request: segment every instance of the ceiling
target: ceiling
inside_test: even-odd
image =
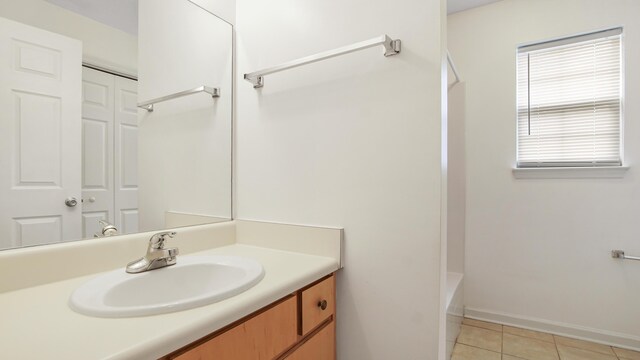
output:
[[[118,29],[133,35],[137,35],[138,19],[138,0],[45,0],[49,2],[104,24]]]
[[[477,7],[496,2],[501,0],[447,0],[448,14],[450,14]]]
[[[138,0],[45,0],[49,2],[104,24],[121,30],[133,35],[137,35],[138,11]],[[450,14],[495,2],[501,0],[448,0],[448,13]]]

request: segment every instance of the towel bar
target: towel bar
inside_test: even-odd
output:
[[[612,258],[626,259],[629,260],[636,260],[640,261],[640,257],[634,256],[629,256],[624,254],[626,253],[622,250],[612,250],[611,254]]]

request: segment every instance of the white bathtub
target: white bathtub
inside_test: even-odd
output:
[[[446,337],[447,347],[447,359],[451,359],[453,348],[459,333],[460,333],[463,316],[464,307],[463,284],[463,274],[452,272],[447,273],[447,292],[446,296],[447,312]]]

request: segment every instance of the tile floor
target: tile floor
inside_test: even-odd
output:
[[[452,360],[640,360],[640,352],[631,351],[575,339],[503,325],[464,318],[462,328],[453,352]]]

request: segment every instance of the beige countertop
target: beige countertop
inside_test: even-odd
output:
[[[153,316],[113,319],[90,317],[73,312],[67,305],[71,293],[84,282],[100,274],[93,274],[2,293],[0,293],[0,352],[5,359],[63,359],[67,360],[116,359],[156,359],[182,347],[255,311],[340,268],[339,259],[237,243],[229,245],[192,253],[192,255],[233,255],[255,259],[262,264],[265,270],[265,276],[261,282],[245,292],[220,302],[184,311]],[[73,264],[60,262],[60,266],[73,266]],[[81,262],[83,258],[75,260]]]

